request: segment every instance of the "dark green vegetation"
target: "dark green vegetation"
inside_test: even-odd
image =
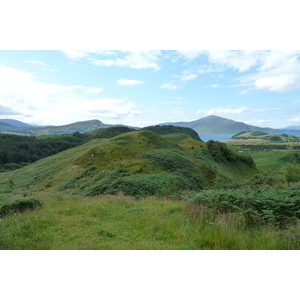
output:
[[[2,217],[10,213],[16,213],[14,214],[28,210],[34,209],[42,205],[40,201],[34,197],[29,197],[11,198],[5,197],[7,196],[2,195],[0,199],[0,217]]]
[[[156,125],[158,126],[151,126],[143,128],[142,130],[149,130],[156,133],[160,135],[164,135],[174,133],[181,133],[189,135],[193,138],[198,141],[201,141],[197,132],[190,128],[177,126],[167,125],[162,126]]]
[[[262,128],[255,126],[249,125],[242,122],[238,122],[228,119],[212,115],[212,116],[205,117],[194,121],[188,122],[166,123],[166,124],[170,125],[187,127],[193,129],[199,134],[234,134],[238,133],[242,131],[262,131],[270,133],[278,131],[276,129],[268,128]]]
[[[235,212],[244,217],[244,220],[249,227],[256,223],[271,223],[283,227],[287,224],[297,223],[300,218],[300,192],[299,188],[295,189],[287,189],[281,186],[272,187],[268,185],[256,186],[251,185],[247,188],[244,186],[239,188],[233,189],[209,190],[187,197],[189,201],[206,207],[218,213],[225,213]]]
[[[264,150],[265,159],[260,161],[245,154],[240,154],[223,143],[211,141],[204,143],[184,133],[172,133],[161,135],[149,130],[134,130],[122,127],[95,131],[85,135],[90,141],[37,161],[21,169],[0,174],[0,204],[7,207],[0,221],[0,249],[300,249],[299,219],[300,215],[300,189],[297,183],[299,178],[288,176],[298,174],[295,170],[287,167],[287,161],[293,160],[297,168],[298,158],[296,150],[285,150],[285,159],[280,167],[270,168],[264,173],[257,173],[266,164],[281,160],[275,155],[271,159],[273,151]],[[29,205],[23,210],[21,204],[22,200]],[[163,133],[167,127],[157,128]]]
[[[77,146],[83,144],[89,140],[88,136],[78,133],[74,133],[73,135],[67,136],[55,136],[42,138],[38,138],[30,136],[11,135],[3,134],[0,135],[0,172],[9,170],[13,170],[19,168],[43,158],[53,155],[69,148]]]

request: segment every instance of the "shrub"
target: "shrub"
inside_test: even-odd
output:
[[[250,167],[255,167],[255,164],[251,156],[247,155],[242,155],[231,149],[225,144],[223,143],[210,140],[206,144],[210,154],[216,162],[221,163],[233,162],[236,163],[241,162],[246,164]]]
[[[147,152],[143,154],[143,158],[149,159],[154,165],[166,171],[174,172],[177,175],[181,176],[183,181],[186,182],[186,186],[190,189],[202,189],[205,185],[205,181],[200,168],[195,162],[190,159],[185,155],[179,152],[180,153],[170,150],[156,149]]]
[[[12,212],[16,213],[18,212],[22,212],[29,209],[34,209],[42,205],[41,201],[38,199],[34,197],[22,197],[24,198],[10,199],[1,199],[0,202],[0,217],[2,217]]]
[[[187,200],[197,204],[202,205],[211,209],[216,213],[241,212],[246,218],[249,225],[261,221],[278,225],[283,226],[289,223],[297,221],[300,219],[300,189],[275,188],[267,186],[261,186],[256,189],[242,189],[242,188],[234,190],[209,190],[203,191],[192,196],[186,196]]]
[[[299,181],[300,181],[300,167],[296,165],[291,165],[287,167],[285,173],[286,180],[288,184],[291,183],[295,183]]]

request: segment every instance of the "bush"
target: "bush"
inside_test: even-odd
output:
[[[256,166],[251,156],[247,155],[242,155],[231,149],[225,144],[220,142],[209,140],[206,144],[210,154],[216,162],[220,163],[224,163],[231,162],[237,163],[241,162],[247,164],[247,165],[252,168]]]
[[[286,180],[288,184],[292,183],[296,183],[296,182],[300,181],[300,167],[296,165],[291,165],[287,167],[286,170],[285,174]]]
[[[170,150],[164,150],[161,149],[157,150],[152,150],[147,152],[143,154],[143,158],[149,159],[154,165],[166,171],[172,172],[182,177],[183,182],[185,182],[186,188],[195,190],[204,188],[205,184],[205,181],[200,168],[196,163],[183,154]]]
[[[190,201],[197,204],[202,205],[211,209],[216,213],[222,213],[239,212],[245,216],[250,226],[261,221],[275,224],[281,226],[300,220],[300,189],[276,188],[266,186],[262,186],[256,189],[218,190],[206,190],[191,196],[186,196],[186,200]]]
[[[2,217],[12,212],[14,213],[21,212],[26,211],[24,210],[34,209],[42,205],[41,201],[38,199],[34,197],[22,197],[24,198],[10,199],[1,199],[0,202],[0,217]]]

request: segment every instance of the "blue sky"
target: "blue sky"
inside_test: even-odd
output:
[[[258,126],[265,126],[277,128],[300,124],[300,51],[255,51],[207,50],[203,51],[193,50],[151,50],[147,51],[111,50],[35,50],[0,50],[0,118],[12,118],[32,124],[47,125],[61,125],[83,120],[97,119],[108,124],[123,124],[141,127],[165,122],[192,121],[212,114]]]

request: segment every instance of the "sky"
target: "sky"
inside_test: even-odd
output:
[[[106,124],[122,124],[140,127],[168,122],[192,121],[211,115],[215,115],[258,126],[278,128],[293,125],[300,125],[300,51],[268,50],[254,51],[234,50],[141,50],[135,51],[121,50],[0,50],[0,118],[16,119],[30,124],[45,125],[61,125],[79,121],[97,119]]]

